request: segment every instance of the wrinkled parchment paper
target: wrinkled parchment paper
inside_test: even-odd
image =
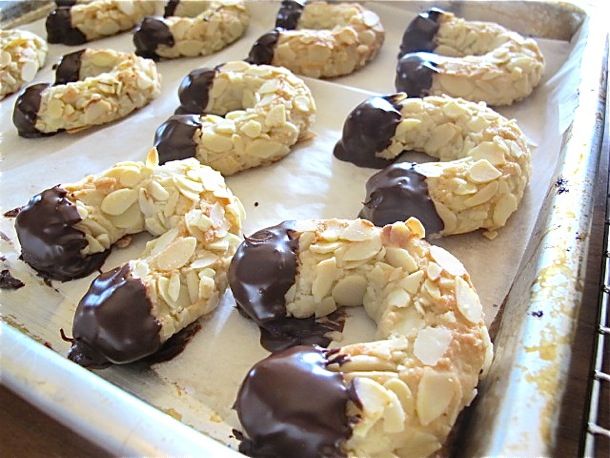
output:
[[[336,160],[331,154],[347,114],[372,93],[393,93],[395,60],[403,29],[417,12],[408,5],[369,2],[368,6],[379,14],[386,29],[386,41],[376,60],[356,74],[330,81],[306,79],[318,105],[314,139],[295,148],[289,156],[272,166],[244,172],[228,179],[229,185],[242,201],[247,213],[246,234],[286,219],[315,218],[354,218],[361,207],[366,179],[375,172]],[[146,107],[118,122],[71,135],[64,133],[41,139],[19,138],[11,120],[16,94],[0,102],[0,150],[2,154],[0,191],[2,212],[24,204],[34,194],[53,185],[75,181],[125,160],[142,160],[152,143],[155,130],[178,106],[177,89],[182,77],[192,69],[245,57],[253,41],[273,25],[277,4],[249,3],[253,20],[245,36],[221,52],[208,57],[164,61],[158,64],[163,80],[162,95]],[[545,196],[554,190],[552,179],[558,160],[562,134],[569,124],[576,104],[578,73],[573,71],[580,63],[579,44],[541,39],[539,43],[546,59],[546,70],[542,83],[529,98],[513,107],[498,109],[504,116],[515,117],[533,145],[533,176],[519,209],[495,240],[489,241],[478,232],[434,241],[451,251],[464,262],[482,299],[488,324],[492,321],[513,282]],[[98,374],[197,429],[227,444],[235,444],[230,430],[239,425],[231,407],[240,382],[250,366],[267,354],[259,344],[259,332],[255,325],[237,314],[229,292],[218,310],[202,320],[203,328],[180,356],[171,361],[150,367],[139,364],[102,370]],[[68,345],[59,338],[59,327],[70,333],[73,311],[95,275],[66,283],[54,282],[50,288],[18,259],[18,248],[12,220],[1,218],[0,229],[11,241],[0,241],[0,248],[12,273],[26,283],[26,287],[1,294],[1,314],[4,320],[40,341],[47,342],[58,352],[66,354]],[[350,309],[343,339],[334,345],[373,339],[374,326],[361,309]],[[115,249],[103,267],[108,270],[138,255],[150,236],[140,234],[127,249]],[[36,82],[53,81],[51,66],[61,55],[82,48],[51,44],[46,66],[36,77]],[[133,51],[131,33],[126,33],[86,45],[91,47]],[[24,27],[44,37],[44,19]]]

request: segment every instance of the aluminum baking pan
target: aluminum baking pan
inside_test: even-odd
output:
[[[598,165],[605,98],[601,86],[604,72],[605,28],[601,17],[567,3],[533,2],[434,2],[470,19],[496,20],[523,33],[549,38],[571,40],[581,48],[585,65],[574,69],[579,74],[578,106],[562,142],[561,160],[555,176],[568,182],[569,192],[560,193],[551,185],[533,237],[529,241],[519,274],[503,305],[502,320],[497,323],[496,358],[487,379],[480,385],[480,394],[461,425],[459,454],[466,456],[493,455],[551,455],[555,450],[557,425],[575,326],[581,306],[581,287],[588,242],[586,235],[590,224],[592,185]],[[73,364],[44,346],[29,324],[16,321],[0,311],[5,323],[0,323],[1,379],[4,384],[60,421],[116,455],[161,455],[238,456],[236,452],[201,434],[100,377]],[[138,392],[133,385],[122,384],[126,379],[118,368],[111,380],[131,392]],[[154,380],[143,387],[148,401],[155,405]],[[410,2],[409,8],[433,5],[426,2]]]

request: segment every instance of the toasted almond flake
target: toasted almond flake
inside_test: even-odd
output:
[[[180,268],[188,262],[194,253],[197,243],[197,239],[194,237],[184,237],[176,240],[156,256],[156,263],[159,269],[168,271]]]
[[[338,272],[336,260],[333,256],[330,258],[322,261],[315,266],[314,271],[315,277],[312,286],[312,294],[316,302],[320,302],[323,298],[329,294]]]
[[[362,305],[364,295],[367,285],[367,280],[364,276],[353,274],[355,275],[349,275],[338,281],[332,290],[332,296],[337,304],[345,306],[357,306]]]
[[[445,353],[452,339],[452,333],[449,329],[441,327],[426,327],[418,332],[417,336],[414,343],[414,354],[424,365],[434,366]]]
[[[355,242],[360,241],[368,240],[374,236],[375,228],[373,224],[366,220],[356,219],[348,224],[348,226],[338,235],[341,239]]]
[[[447,411],[455,393],[454,383],[449,375],[444,373],[438,373],[429,367],[425,367],[423,375],[420,381],[417,396],[416,407],[419,419],[422,425],[426,426],[443,414]]]
[[[456,300],[457,306],[461,314],[470,322],[476,324],[482,319],[482,306],[478,296],[474,290],[469,285],[469,284],[460,277],[456,277],[455,284],[456,282]]]
[[[465,274],[466,270],[461,262],[454,256],[446,250],[433,244],[430,248],[430,253],[431,257],[435,260],[437,264],[450,274],[456,276],[460,276]]]
[[[472,164],[468,172],[468,175],[471,180],[476,183],[486,183],[500,177],[503,174],[497,169],[486,159],[481,159]]]

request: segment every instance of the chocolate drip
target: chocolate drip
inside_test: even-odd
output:
[[[63,56],[56,68],[56,76],[54,85],[59,85],[77,81],[80,79],[80,72],[82,56],[85,50],[80,50]]]
[[[59,186],[55,186],[33,197],[16,217],[15,227],[21,246],[23,260],[36,270],[44,277],[64,281],[83,277],[100,268],[110,251],[108,251],[87,256],[82,256],[81,251],[87,244],[84,233],[73,227],[77,223],[81,220],[75,205],[66,198],[67,192]]]
[[[417,217],[424,226],[427,234],[434,234],[443,230],[444,224],[437,212],[433,202],[430,198],[425,176],[415,170],[415,163],[408,163],[404,162],[391,165],[371,177],[366,184],[367,197],[359,217],[370,220],[377,226],[381,226],[399,221],[404,221],[410,217]]]
[[[216,75],[218,66],[214,69],[206,68],[195,69],[182,79],[179,89],[179,99],[181,104],[176,113],[185,114],[200,114],[204,113],[209,100],[209,92],[213,84],[214,79]]]
[[[160,164],[170,161],[184,159],[196,156],[197,148],[197,144],[194,138],[196,131],[201,128],[201,124],[199,115],[188,115],[176,115],[172,116],[157,129],[155,134],[154,145],[158,151]]]
[[[255,42],[250,51],[249,56],[244,60],[249,63],[256,65],[271,64],[273,59],[275,47],[279,38],[280,30],[276,28],[264,34]]]
[[[239,247],[231,263],[229,270],[229,283],[239,309],[243,315],[253,320],[261,329],[261,345],[269,351],[273,351],[304,343],[311,344],[328,345],[331,339],[324,336],[329,332],[343,329],[343,313],[317,320],[313,318],[301,319],[287,317],[285,294],[295,281],[297,272],[297,263],[298,239],[292,238],[294,222],[286,221],[278,225],[261,230],[246,239]]]
[[[144,19],[134,34],[133,39],[137,55],[143,57],[152,59],[156,61],[161,58],[156,52],[158,45],[174,46],[175,42],[174,38],[169,28],[162,18],[146,17]]]
[[[327,457],[331,458],[346,457],[341,447],[353,432],[346,411],[347,403],[351,396],[340,373],[329,371],[326,367],[328,363],[327,352],[320,348],[312,346],[297,346],[281,352],[275,353],[254,365],[245,378],[238,393],[235,405],[239,419],[248,437],[240,445],[240,451],[254,457],[277,458],[289,457],[296,458]]]
[[[131,277],[129,263],[97,276],[79,303],[75,313],[72,330],[74,339],[68,357],[72,361],[86,367],[98,368],[105,367],[111,363],[120,364],[129,363],[155,353],[161,346],[159,332],[162,326],[152,314],[152,304],[147,294],[146,288],[140,279]]]
[[[275,26],[277,28],[281,28],[287,30],[292,30],[296,29],[306,3],[306,0],[297,1],[293,0],[283,0],[277,14]]]
[[[172,359],[183,352],[187,345],[202,327],[200,321],[196,321],[172,336],[162,344],[159,350],[144,359],[143,362],[150,364],[156,364],[162,362],[168,361]]]
[[[77,28],[72,26],[71,17],[71,6],[60,6],[50,13],[46,20],[47,40],[50,43],[59,43],[67,45],[77,45],[85,43],[87,39],[84,33]]]
[[[165,6],[164,11],[164,18],[171,17],[169,16],[174,16],[176,9],[180,1],[181,0],[169,0]]]
[[[382,151],[389,146],[396,129],[402,118],[399,105],[395,99],[400,95],[392,95],[388,96],[378,96],[372,97],[363,102],[352,111],[345,122],[341,139],[334,148],[334,156],[341,160],[351,162],[360,167],[381,168],[386,167],[392,161],[375,156],[375,154]]]
[[[13,122],[17,129],[20,136],[28,138],[32,138],[53,135],[53,133],[44,133],[39,131],[35,126],[37,121],[39,108],[41,104],[42,92],[51,85],[47,83],[38,83],[25,88],[19,95],[15,104],[12,118]]]
[[[406,92],[409,97],[423,97],[429,95],[432,86],[434,73],[438,73],[437,66],[450,58],[432,53],[423,52],[407,53],[398,61],[395,85],[397,91]]]
[[[0,289],[14,290],[26,286],[23,282],[18,279],[14,277],[8,269],[5,269],[0,272]]]
[[[431,9],[418,15],[408,26],[403,35],[400,49],[399,58],[408,53],[422,51],[433,52],[436,47],[435,38],[440,26],[438,20],[445,12],[437,8],[431,8]]]

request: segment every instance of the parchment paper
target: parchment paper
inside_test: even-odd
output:
[[[354,218],[361,207],[366,179],[376,171],[336,160],[332,153],[347,114],[372,93],[393,93],[395,60],[403,29],[417,12],[406,5],[368,2],[368,6],[379,14],[386,29],[386,41],[377,59],[358,73],[331,81],[322,81],[306,78],[318,105],[314,139],[295,148],[289,156],[272,166],[244,172],[227,180],[232,189],[242,201],[247,213],[245,234],[287,219],[316,218]],[[0,191],[2,212],[24,204],[33,195],[55,184],[71,182],[125,160],[141,160],[152,143],[155,130],[174,110],[178,104],[177,89],[181,79],[192,69],[245,57],[254,40],[273,25],[277,4],[250,3],[252,22],[245,36],[224,50],[209,57],[163,61],[158,64],[163,78],[162,95],[148,106],[120,121],[72,135],[64,133],[41,139],[19,138],[11,120],[16,94],[0,102],[0,150],[2,154]],[[580,49],[569,42],[538,39],[546,61],[545,76],[541,84],[530,97],[515,106],[497,110],[508,117],[514,117],[533,144],[533,176],[519,209],[495,240],[489,241],[479,233],[451,237],[433,242],[447,248],[464,262],[482,299],[488,324],[492,321],[512,284],[546,194],[554,191],[552,177],[558,161],[562,134],[569,124],[577,101],[578,72],[570,71],[580,65]],[[240,382],[250,366],[267,354],[260,346],[258,328],[235,312],[233,298],[228,292],[218,310],[202,320],[203,327],[183,353],[172,361],[149,367],[140,364],[97,371],[99,375],[128,390],[186,423],[225,443],[234,444],[230,429],[239,425],[231,407]],[[26,287],[1,294],[1,314],[4,320],[65,355],[69,346],[59,338],[59,328],[70,331],[74,309],[95,275],[66,283],[53,282],[52,288],[44,284],[29,267],[17,259],[19,251],[12,220],[1,218],[0,229],[11,241],[0,241],[0,248],[12,273],[26,283]],[[350,309],[343,339],[334,345],[373,339],[374,326],[360,309]],[[128,249],[115,249],[103,267],[107,270],[139,254],[149,236],[140,234]],[[36,77],[36,82],[53,81],[51,66],[61,55],[82,48],[51,44],[46,66]],[[90,47],[133,51],[131,33],[89,43]],[[44,24],[42,20],[24,27],[45,37]]]

